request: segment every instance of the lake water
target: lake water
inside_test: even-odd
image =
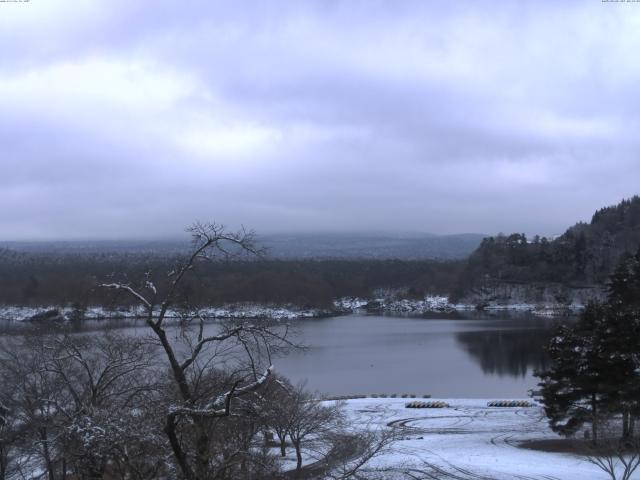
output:
[[[545,369],[547,361],[544,352],[556,320],[523,314],[505,314],[489,315],[476,312],[464,312],[453,314],[434,314],[429,317],[362,315],[357,314],[335,317],[291,321],[295,328],[294,341],[307,345],[304,351],[294,351],[274,361],[276,370],[295,382],[306,381],[308,389],[331,395],[364,394],[429,394],[435,397],[495,398],[526,397],[530,389],[536,389],[537,380],[533,375],[534,370]],[[142,321],[92,321],[76,327],[76,333],[90,334],[94,330],[113,329],[139,335],[151,333]],[[9,335],[24,331],[24,323],[12,322],[0,330]],[[216,327],[214,322],[205,329],[213,333]]]
[[[418,395],[429,394],[435,397],[472,397],[479,398],[526,397],[529,389],[535,389],[537,380],[533,375],[533,371],[545,368],[547,361],[543,350],[550,337],[555,320],[524,315],[481,316],[473,312],[445,317],[441,315],[430,318],[366,315],[353,315],[300,321],[297,338],[309,348],[304,352],[294,352],[276,361],[276,369],[293,380],[306,380],[308,388],[329,394],[374,393],[413,393]]]

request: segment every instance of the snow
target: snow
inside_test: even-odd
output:
[[[390,313],[419,313],[465,311],[474,310],[478,307],[474,304],[460,303],[450,303],[448,296],[430,295],[420,299],[395,299],[391,297],[380,297],[372,299],[356,298],[347,297],[339,299],[334,302],[335,306],[338,310],[351,312],[364,309],[371,305],[374,309]],[[482,309],[489,311],[511,311],[530,312],[535,315],[547,317],[579,312],[584,306],[576,303],[568,305],[559,305],[527,303],[508,303],[488,302]]]
[[[468,311],[477,309],[475,305],[450,302],[447,296],[432,295],[419,299],[396,299],[383,297],[371,299],[348,297],[337,299],[331,309],[303,309],[290,305],[231,304],[220,307],[206,307],[199,310],[201,316],[208,318],[260,319],[289,320],[303,318],[315,318],[362,311],[375,305],[375,310],[398,314],[420,314],[434,312]],[[0,320],[26,321],[50,311],[56,311],[60,313],[56,320],[75,317],[73,307],[51,305],[35,307],[13,306],[0,306]],[[482,308],[489,311],[525,311],[537,315],[547,317],[561,315],[570,312],[577,312],[584,307],[578,304],[564,306],[531,304],[527,303],[507,304],[489,303]],[[84,318],[90,320],[134,318],[142,318],[147,315],[143,306],[136,306],[128,308],[108,308],[101,306],[88,306],[84,312]],[[169,309],[166,314],[167,318],[180,318],[182,313]],[[150,284],[147,288],[154,290],[154,286]]]
[[[238,304],[219,307],[207,307],[199,310],[200,315],[206,318],[262,319],[287,320],[299,318],[312,318],[324,316],[335,312],[319,309],[301,309],[289,306],[276,306],[249,304]],[[11,306],[0,306],[0,320],[29,321],[35,316],[51,311],[57,311],[65,318],[72,318],[74,310],[70,307],[49,306],[33,307]],[[145,309],[139,306],[128,308],[111,309],[99,306],[90,306],[84,312],[84,318],[88,320],[138,318],[146,317]],[[182,314],[178,311],[167,310],[166,318],[180,318]]]
[[[610,478],[597,467],[578,455],[529,450],[518,446],[522,441],[560,438],[548,428],[548,424],[540,406],[528,407],[487,407],[488,399],[433,399],[449,404],[450,408],[405,409],[406,399],[377,398],[347,400],[345,406],[353,429],[384,428],[395,428],[401,436],[389,452],[373,460],[373,466],[391,468],[396,472],[409,471],[420,478],[441,478],[510,480],[516,478],[523,480],[604,480]],[[640,479],[639,472],[631,478]]]

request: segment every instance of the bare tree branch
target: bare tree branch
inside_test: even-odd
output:
[[[99,286],[106,288],[124,291],[144,305],[148,310],[152,310],[153,307],[150,301],[148,300],[141,294],[135,290],[130,286],[125,284],[115,283],[111,283],[107,284],[102,284]]]

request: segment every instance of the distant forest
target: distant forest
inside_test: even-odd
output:
[[[536,236],[531,239],[520,233],[485,238],[477,249],[470,256],[454,290],[454,296],[461,296],[479,285],[502,283],[524,284],[533,283],[558,283],[575,287],[603,284],[624,255],[636,253],[640,245],[640,197],[635,196],[614,206],[603,208],[595,212],[590,223],[578,223],[554,240]]]
[[[296,305],[302,307],[329,307],[339,297],[372,297],[382,290],[391,291],[406,298],[420,298],[428,294],[451,294],[457,299],[481,285],[503,283],[558,283],[571,286],[585,286],[604,283],[623,255],[635,253],[640,245],[640,197],[636,196],[617,205],[597,210],[590,223],[578,223],[554,240],[541,237],[528,238],[520,233],[485,238],[466,260],[346,258],[320,259],[265,258],[242,261],[201,264],[182,286],[181,298],[192,305],[211,306],[242,302]],[[67,250],[57,247],[50,250],[32,248],[21,251],[10,248],[0,249],[0,304],[33,306],[54,305],[88,305],[127,306],[129,300],[97,286],[107,281],[144,282],[147,271],[157,280],[170,271],[177,260],[179,248],[161,253],[153,250]]]
[[[334,299],[347,296],[371,297],[377,289],[401,289],[405,295],[419,298],[430,293],[446,292],[454,285],[464,266],[464,261],[342,260],[255,260],[249,261],[202,263],[184,283],[179,297],[191,305],[210,306],[241,302],[297,305],[301,307],[330,307]],[[59,255],[19,253],[3,249],[0,253],[0,304],[13,305],[61,305],[65,304],[126,306],[131,301],[124,296],[115,296],[112,291],[97,287],[100,283],[114,281],[131,282],[134,286],[145,280],[148,271],[153,276],[159,289],[164,286],[156,281],[170,271],[177,258],[130,254],[86,256],[69,254]]]

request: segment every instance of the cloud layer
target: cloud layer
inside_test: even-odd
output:
[[[639,192],[640,102],[640,4],[588,2],[432,2],[414,1],[220,2],[34,0],[28,3],[0,3],[0,178],[0,239],[107,238],[175,235],[195,219],[213,219],[237,226],[242,223],[263,232],[395,230],[443,233],[517,231],[547,234],[561,231],[576,220],[587,220],[594,209]]]

